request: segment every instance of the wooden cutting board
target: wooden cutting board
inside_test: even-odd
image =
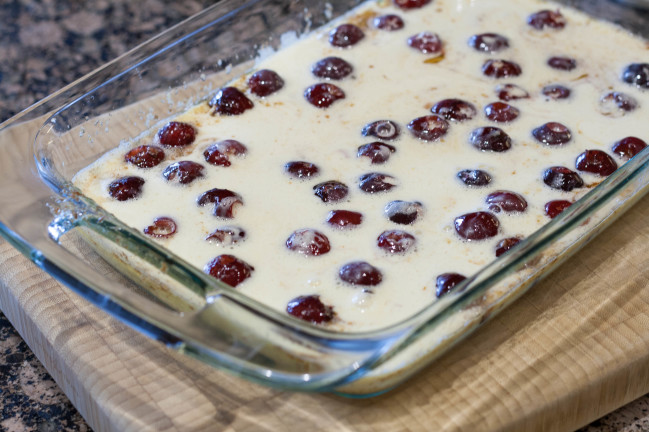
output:
[[[441,430],[574,430],[649,391],[649,202],[647,197],[554,273],[459,346],[399,388],[383,396],[362,400],[346,399],[328,394],[308,394],[283,392],[252,384],[173,352],[129,328],[70,292],[30,263],[4,241],[0,241],[0,306],[90,425],[97,431],[248,430],[314,431],[323,430]]]

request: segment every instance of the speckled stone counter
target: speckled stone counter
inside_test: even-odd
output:
[[[91,2],[67,0],[11,0],[0,2],[0,118],[0,123],[45,96],[149,38],[167,27],[180,21],[214,2],[213,0],[187,0],[180,2],[169,0],[144,0],[135,2],[124,0],[98,0]],[[15,431],[31,430],[46,431],[91,430],[61,391],[5,317],[0,314],[0,430]],[[649,431],[649,395],[637,400],[582,429],[587,432],[630,431]]]

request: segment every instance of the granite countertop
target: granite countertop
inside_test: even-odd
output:
[[[144,0],[136,2],[125,0],[98,0],[91,2],[81,2],[70,0],[8,0],[0,3],[0,118],[1,122],[54,91],[80,77],[165,29],[213,3],[213,0]],[[0,314],[0,429],[10,431],[36,430],[41,431],[91,430],[3,314]],[[649,394],[594,422],[582,430],[589,432],[649,430]]]

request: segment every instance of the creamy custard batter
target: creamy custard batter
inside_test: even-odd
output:
[[[290,300],[303,295],[319,295],[322,302],[333,307],[335,318],[324,325],[335,330],[358,331],[380,328],[401,321],[435,301],[436,276],[449,271],[469,276],[494,259],[496,244],[504,238],[529,235],[550,220],[543,207],[551,200],[574,201],[604,177],[578,171],[586,186],[567,192],[550,188],[541,180],[545,168],[562,165],[576,171],[575,158],[587,149],[600,149],[610,154],[619,166],[625,161],[610,150],[615,142],[628,136],[649,139],[649,91],[626,83],[620,77],[626,65],[649,61],[648,43],[610,25],[564,7],[533,0],[496,1],[436,0],[418,9],[407,10],[369,2],[335,23],[261,61],[252,72],[265,68],[276,72],[285,81],[281,90],[262,98],[248,92],[245,76],[232,84],[246,94],[255,106],[238,116],[214,115],[206,102],[173,119],[196,127],[196,140],[186,148],[164,148],[165,160],[155,167],[142,169],[124,161],[125,152],[140,145],[155,145],[154,135],[121,145],[78,174],[74,183],[98,204],[138,230],[146,229],[156,217],[171,217],[177,224],[177,233],[158,242],[201,269],[218,254],[233,255],[254,267],[252,275],[235,288],[278,310],[285,310]],[[521,194],[529,205],[522,213],[494,212],[501,224],[497,235],[484,240],[465,241],[454,229],[454,218],[466,213],[489,210],[487,195],[500,189]],[[473,103],[478,114],[464,122],[449,121],[448,133],[435,142],[425,142],[412,135],[406,127],[413,119],[431,114],[431,105],[451,97]],[[383,118],[395,121],[401,128],[399,139],[384,142],[397,148],[386,163],[372,165],[367,157],[357,157],[358,146],[380,140],[360,135],[364,125]],[[528,91],[530,98],[506,101],[520,110],[518,118],[506,124],[487,120],[482,108],[498,100],[496,87],[510,82]],[[327,236],[332,250],[320,256],[306,256],[287,249],[286,240],[296,229],[312,228]],[[215,217],[211,206],[198,206],[196,197],[213,188],[231,189],[244,199],[231,220]],[[376,286],[364,287],[344,283],[337,274],[342,265],[355,261],[365,261],[381,270],[384,279]],[[483,126],[498,126],[511,137],[512,148],[504,152],[479,151],[468,142],[472,131]],[[226,138],[242,142],[249,150],[244,157],[230,157],[230,167],[209,165],[202,154],[208,146]],[[314,107],[304,99],[305,88],[324,81],[340,86],[346,96],[325,109]],[[384,214],[385,205],[393,200],[419,201],[424,213],[411,225],[393,224]],[[353,66],[353,73],[341,80],[324,80],[311,75],[311,65],[329,56],[340,57]],[[183,160],[202,163],[204,176],[186,185],[168,181],[161,175],[169,164]],[[416,238],[415,246],[403,254],[389,254],[377,246],[377,237],[386,230],[404,230]],[[548,122],[560,122],[572,131],[572,139],[564,145],[545,146],[532,137],[532,130]],[[119,202],[108,194],[109,183],[123,176],[137,176],[146,180],[138,198]],[[337,48],[328,43],[328,31],[346,21],[358,24],[366,36],[351,47]],[[494,53],[479,52],[467,44],[471,35],[494,32],[507,38],[510,47]],[[376,171],[393,176],[396,186],[389,191],[371,194],[359,190],[359,176]],[[350,188],[345,200],[327,204],[314,195],[313,186],[327,180],[341,181]],[[567,22],[563,29],[536,29],[527,24],[528,16],[542,9],[559,10]],[[522,69],[520,76],[504,78],[485,77],[481,68],[488,59],[514,60]],[[421,52],[407,45],[407,39],[421,32],[437,33],[443,44],[443,55]],[[325,223],[329,211],[341,209],[363,213],[362,223],[354,229],[340,230]],[[215,229],[228,226],[244,228],[246,240],[226,246],[204,240]],[[283,169],[288,161],[308,161],[320,167],[319,175],[303,180],[292,178]],[[631,112],[601,105],[600,98],[611,91],[623,92],[638,103]],[[483,187],[468,187],[457,178],[458,170],[481,169],[492,175],[491,183]],[[398,14],[406,25],[392,32],[373,27],[372,16]],[[555,101],[541,94],[542,87],[558,83],[572,90],[569,98]],[[553,69],[546,62],[553,56],[573,58],[577,66],[570,70]]]

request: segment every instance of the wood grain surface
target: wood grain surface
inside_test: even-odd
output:
[[[468,430],[573,430],[649,391],[649,199],[643,199],[617,222],[508,309],[424,371],[394,391],[373,399],[353,400],[330,395],[283,392],[252,384],[180,355],[137,333],[62,287],[3,241],[0,245],[0,306],[92,427],[97,431],[256,430]]]

